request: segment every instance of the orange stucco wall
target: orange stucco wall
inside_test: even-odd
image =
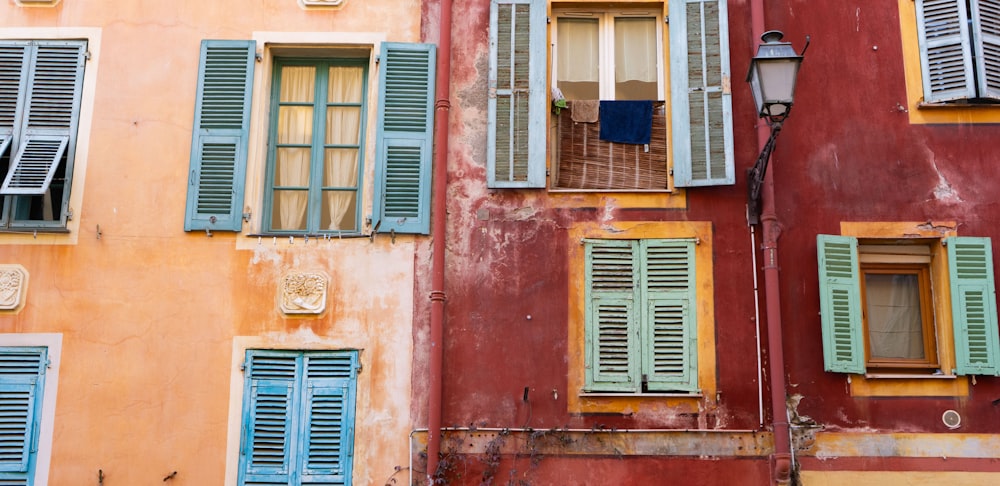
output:
[[[419,42],[422,7],[417,0],[346,0],[335,9],[304,9],[294,0],[125,0],[110,2],[61,1],[55,7],[21,7],[9,0],[0,5],[0,38],[88,38],[91,57],[87,65],[69,235],[0,234],[0,264],[19,264],[31,275],[23,307],[0,314],[0,334],[40,334],[61,336],[58,389],[55,399],[50,438],[41,445],[52,449],[46,484],[97,484],[99,469],[108,485],[160,484],[173,471],[172,485],[235,484],[242,385],[241,364],[245,348],[360,349],[362,367],[358,383],[353,484],[382,484],[408,461],[411,389],[414,255],[425,240],[408,236],[322,240],[259,239],[225,232],[185,234],[183,226],[199,48],[202,39],[288,39],[353,42],[377,52],[379,41]],[[290,317],[279,312],[278,281],[289,272],[321,272],[330,277],[326,311],[319,316]],[[263,58],[256,69],[253,127],[266,126],[259,96],[270,58],[267,45],[257,44]],[[265,141],[262,133],[251,134],[249,179],[259,180]],[[365,208],[370,208],[374,128],[370,122],[366,138]],[[247,191],[252,218],[245,228],[259,227],[260,191]],[[371,61],[369,82],[377,81],[377,64]]]

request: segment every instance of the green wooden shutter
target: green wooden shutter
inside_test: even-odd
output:
[[[430,229],[431,163],[432,156],[436,51],[433,44],[397,43],[384,43],[382,47],[378,115],[376,175],[372,225],[380,232],[428,234]]]
[[[696,319],[694,242],[685,240],[640,240],[642,277],[640,283],[645,306],[642,321],[641,341],[642,345],[642,372],[648,391],[679,391],[698,392],[697,373],[697,334]]]
[[[960,375],[976,374],[1000,376],[1000,340],[998,336],[998,326],[991,242],[989,238],[953,237],[946,239],[949,270],[956,359],[956,373]]]
[[[978,96],[983,98],[1000,99],[1000,55],[1000,0],[971,0],[973,38],[978,40],[975,45],[975,60],[978,84]]]
[[[185,224],[185,231],[210,229],[217,230],[240,231],[242,227],[243,197],[248,147],[251,98],[255,57],[255,42],[234,40],[203,40],[201,46],[199,71],[194,120]]]
[[[547,69],[546,56],[546,12],[547,4],[545,0],[492,0],[490,15],[490,57],[488,87],[487,186],[493,188],[545,188],[546,124],[548,114],[546,84]]]
[[[301,367],[301,358],[288,353],[259,351],[249,351],[247,355],[247,377],[244,404],[244,440],[241,452],[241,461],[239,485],[262,484],[290,484],[293,471],[291,461],[298,417],[294,412],[297,408],[298,397],[297,382]]]
[[[817,235],[820,305],[825,368],[828,371],[860,374],[865,372],[865,358],[860,287],[860,273],[856,238],[852,237],[827,235]]]
[[[47,364],[47,353],[45,348],[0,348],[0,484],[31,484],[34,469],[36,433],[38,429],[45,368]]]
[[[23,109],[27,80],[26,59],[28,55],[28,41],[0,41],[0,157],[4,157],[12,145],[16,127],[20,126],[20,114]]]
[[[320,483],[327,485],[350,484],[353,460],[353,436],[357,364],[357,352],[306,353],[306,370],[304,406],[303,414],[305,419],[299,456],[302,460],[301,475],[303,484]]]
[[[17,141],[11,142],[17,148],[10,167],[0,189],[0,195],[41,195],[45,194],[63,158],[75,146],[76,128],[78,123],[86,50],[86,43],[77,41],[34,41],[28,66],[26,95],[22,128]],[[67,177],[72,172],[68,168]]]
[[[735,183],[729,55],[727,4],[726,0],[681,0],[669,2],[671,112],[674,177],[674,185],[678,187],[728,185]]]
[[[585,240],[585,327],[586,333],[585,356],[585,391],[604,391],[641,392],[640,357],[638,345],[640,298],[637,245],[634,241],[622,240]]]
[[[972,51],[970,40],[966,0],[915,0],[924,97],[925,102],[938,102],[975,97]]]

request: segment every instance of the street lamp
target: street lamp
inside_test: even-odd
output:
[[[747,80],[750,84],[758,116],[765,119],[771,128],[771,134],[756,162],[748,175],[748,221],[750,225],[759,223],[760,189],[764,179],[768,161],[778,133],[793,104],[796,79],[801,62],[809,43],[809,37],[801,54],[796,54],[790,43],[782,42],[783,32],[773,30],[764,33],[761,37],[763,42],[759,44],[757,54],[752,58]]]

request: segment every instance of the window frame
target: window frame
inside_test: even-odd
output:
[[[937,342],[937,330],[933,310],[934,296],[931,284],[930,263],[869,263],[862,260],[860,264],[859,281],[861,288],[862,319],[864,331],[866,368],[871,369],[939,369]],[[918,286],[924,359],[893,358],[874,358],[872,350],[870,317],[868,303],[867,278],[869,274],[892,275],[917,275]]]
[[[924,102],[940,104],[1000,104],[1000,77],[991,80],[985,57],[989,51],[983,47],[989,42],[1000,48],[998,40],[983,34],[983,19],[981,2],[996,2],[996,0],[914,0],[919,49]],[[1000,10],[1000,1],[993,8]]]
[[[23,40],[0,37],[0,42],[14,47],[23,46],[24,57],[19,86],[14,87],[16,97],[10,134],[5,137],[0,154],[9,163],[0,180],[3,184],[0,190],[0,232],[30,232],[65,233],[71,231],[68,222],[72,219],[74,175],[81,137],[87,133],[80,128],[86,100],[91,42],[88,37],[58,38],[35,36]],[[42,48],[64,51],[48,58],[49,73],[59,73],[73,61],[76,65],[71,86],[63,83],[57,84],[63,96],[54,96],[48,92],[46,113],[68,104],[69,112],[65,113],[66,125],[61,127],[51,115],[44,115],[36,126],[29,125],[30,102],[34,85],[30,81]],[[40,181],[30,176],[35,182],[23,187],[9,187],[15,170],[22,170],[36,174],[43,166],[46,173]],[[25,149],[32,146],[32,141],[37,145],[59,142],[58,149],[40,147],[35,149],[36,154],[20,160],[21,164],[14,166],[17,159],[26,153]],[[54,219],[32,218],[30,213],[38,211],[44,212],[47,205],[36,198],[49,198]],[[18,217],[18,213],[27,213],[28,217]],[[70,54],[69,49],[75,49],[76,53]]]
[[[598,61],[599,71],[598,79],[600,100],[615,100],[615,21],[619,18],[651,18],[656,28],[656,68],[657,96],[653,101],[662,101],[667,98],[664,65],[667,59],[665,48],[666,44],[664,23],[658,21],[663,15],[662,9],[635,7],[629,7],[627,2],[612,6],[586,5],[574,8],[561,6],[552,8],[551,39],[552,37],[552,68],[549,74],[551,78],[551,88],[558,88],[558,55],[559,51],[558,34],[560,17],[567,18],[596,18],[598,22],[598,47],[599,57]]]
[[[264,201],[262,205],[262,231],[268,235],[360,234],[363,228],[362,210],[364,193],[365,155],[365,139],[368,111],[368,59],[353,57],[324,57],[320,58],[286,57],[276,57],[270,67],[272,77],[268,137],[273,142],[268,144],[266,167],[266,181],[264,187]],[[306,230],[274,229],[273,215],[274,203],[276,162],[278,113],[282,105],[279,99],[281,68],[287,66],[311,66],[316,68],[313,107],[314,111],[310,149],[310,168],[309,185],[307,189]],[[347,230],[320,230],[324,202],[323,193],[329,190],[322,182],[325,161],[324,153],[331,145],[321,140],[326,131],[317,129],[321,125],[325,128],[325,110],[332,106],[359,106],[360,112],[358,142],[355,146],[357,153],[357,175],[352,189],[338,187],[337,191],[352,190],[354,194],[354,228]],[[360,102],[354,103],[332,103],[318,96],[325,93],[330,67],[362,67],[362,85]]]

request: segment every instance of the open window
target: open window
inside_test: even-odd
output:
[[[1000,103],[1000,72],[996,68],[1000,60],[1000,0],[916,0],[915,5],[924,97],[924,101],[930,103],[954,103],[993,104]]]

